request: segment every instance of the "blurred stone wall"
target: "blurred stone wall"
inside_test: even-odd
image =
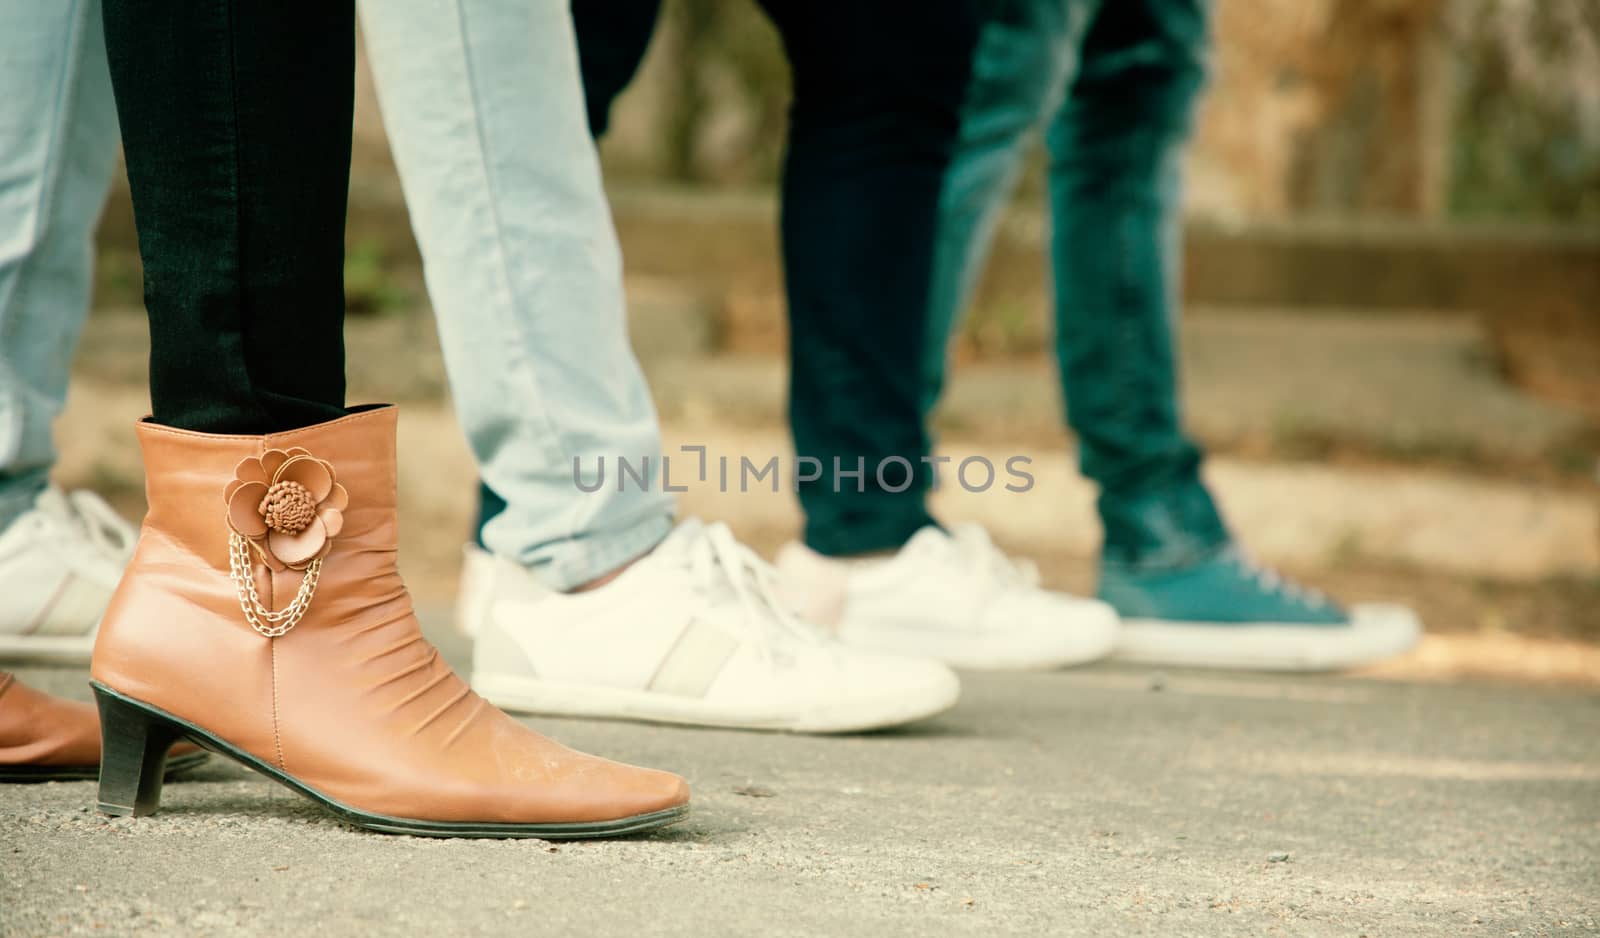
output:
[[[1600,3],[1591,0],[1216,0],[1213,77],[1191,156],[1190,208],[1195,214],[1227,221],[1311,214],[1441,218],[1453,213],[1549,219],[1600,218]],[[770,181],[777,173],[789,81],[777,36],[750,0],[668,0],[656,39],[635,86],[619,103],[605,151],[612,178],[736,186]]]

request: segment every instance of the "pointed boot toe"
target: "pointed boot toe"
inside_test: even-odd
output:
[[[583,803],[588,806],[581,812],[591,818],[600,818],[616,814],[647,816],[680,812],[687,808],[690,795],[687,782],[678,775],[662,771],[632,767],[601,759],[594,759],[592,766],[574,776],[569,787],[560,797],[568,803]]]
[[[100,809],[113,814],[149,814],[159,805],[160,775],[152,772],[153,754],[178,737],[195,740],[309,797],[355,825],[378,831],[436,836],[574,838],[625,835],[670,824],[687,815],[687,790],[679,778],[574,752],[516,722],[473,693],[423,637],[397,568],[395,410],[384,406],[303,430],[265,436],[217,436],[139,424],[150,506],[137,551],[101,625],[91,669],[106,749]]]

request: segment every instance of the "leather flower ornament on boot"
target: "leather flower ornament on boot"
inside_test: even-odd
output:
[[[348,506],[348,491],[335,481],[334,467],[299,447],[288,450],[269,450],[260,457],[246,457],[235,467],[233,479],[224,490],[230,536],[230,576],[241,586],[240,601],[247,621],[262,634],[273,638],[293,628],[304,615],[320,575],[320,565],[343,526],[342,510]],[[274,571],[302,570],[306,572],[294,601],[278,613],[262,606],[250,570],[255,558]]]
[[[342,510],[348,505],[348,492],[337,482],[333,466],[302,449],[269,450],[260,457],[246,457],[235,467],[234,478],[224,489],[229,525],[239,538],[248,542],[268,565],[278,569],[303,569],[325,555],[343,526]]]
[[[394,408],[383,406],[306,429],[263,436],[209,435],[141,423],[137,429],[145,459],[149,510],[135,555],[103,620],[94,654],[91,683],[101,710],[104,752],[99,809],[113,815],[146,815],[158,809],[161,788],[157,757],[172,740],[185,736],[305,795],[356,825],[379,831],[431,836],[572,838],[613,836],[658,828],[687,816],[688,788],[677,775],[615,763],[565,748],[518,723],[473,693],[423,636],[394,560],[398,543]]]

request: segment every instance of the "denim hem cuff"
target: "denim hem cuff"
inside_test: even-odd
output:
[[[628,527],[584,536],[544,547],[527,565],[546,586],[558,591],[568,591],[614,571],[626,563],[647,553],[667,537],[674,525],[673,515],[663,514],[650,517]]]
[[[48,473],[45,469],[34,472],[29,472],[16,476],[0,476],[0,532],[5,531],[19,517],[33,507],[38,496],[49,484]]]

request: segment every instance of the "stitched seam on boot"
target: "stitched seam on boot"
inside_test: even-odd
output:
[[[279,719],[276,674],[276,637],[268,640],[271,657],[272,691],[272,715],[274,738],[277,757],[277,763],[280,770],[287,772],[283,753],[279,728]]]

